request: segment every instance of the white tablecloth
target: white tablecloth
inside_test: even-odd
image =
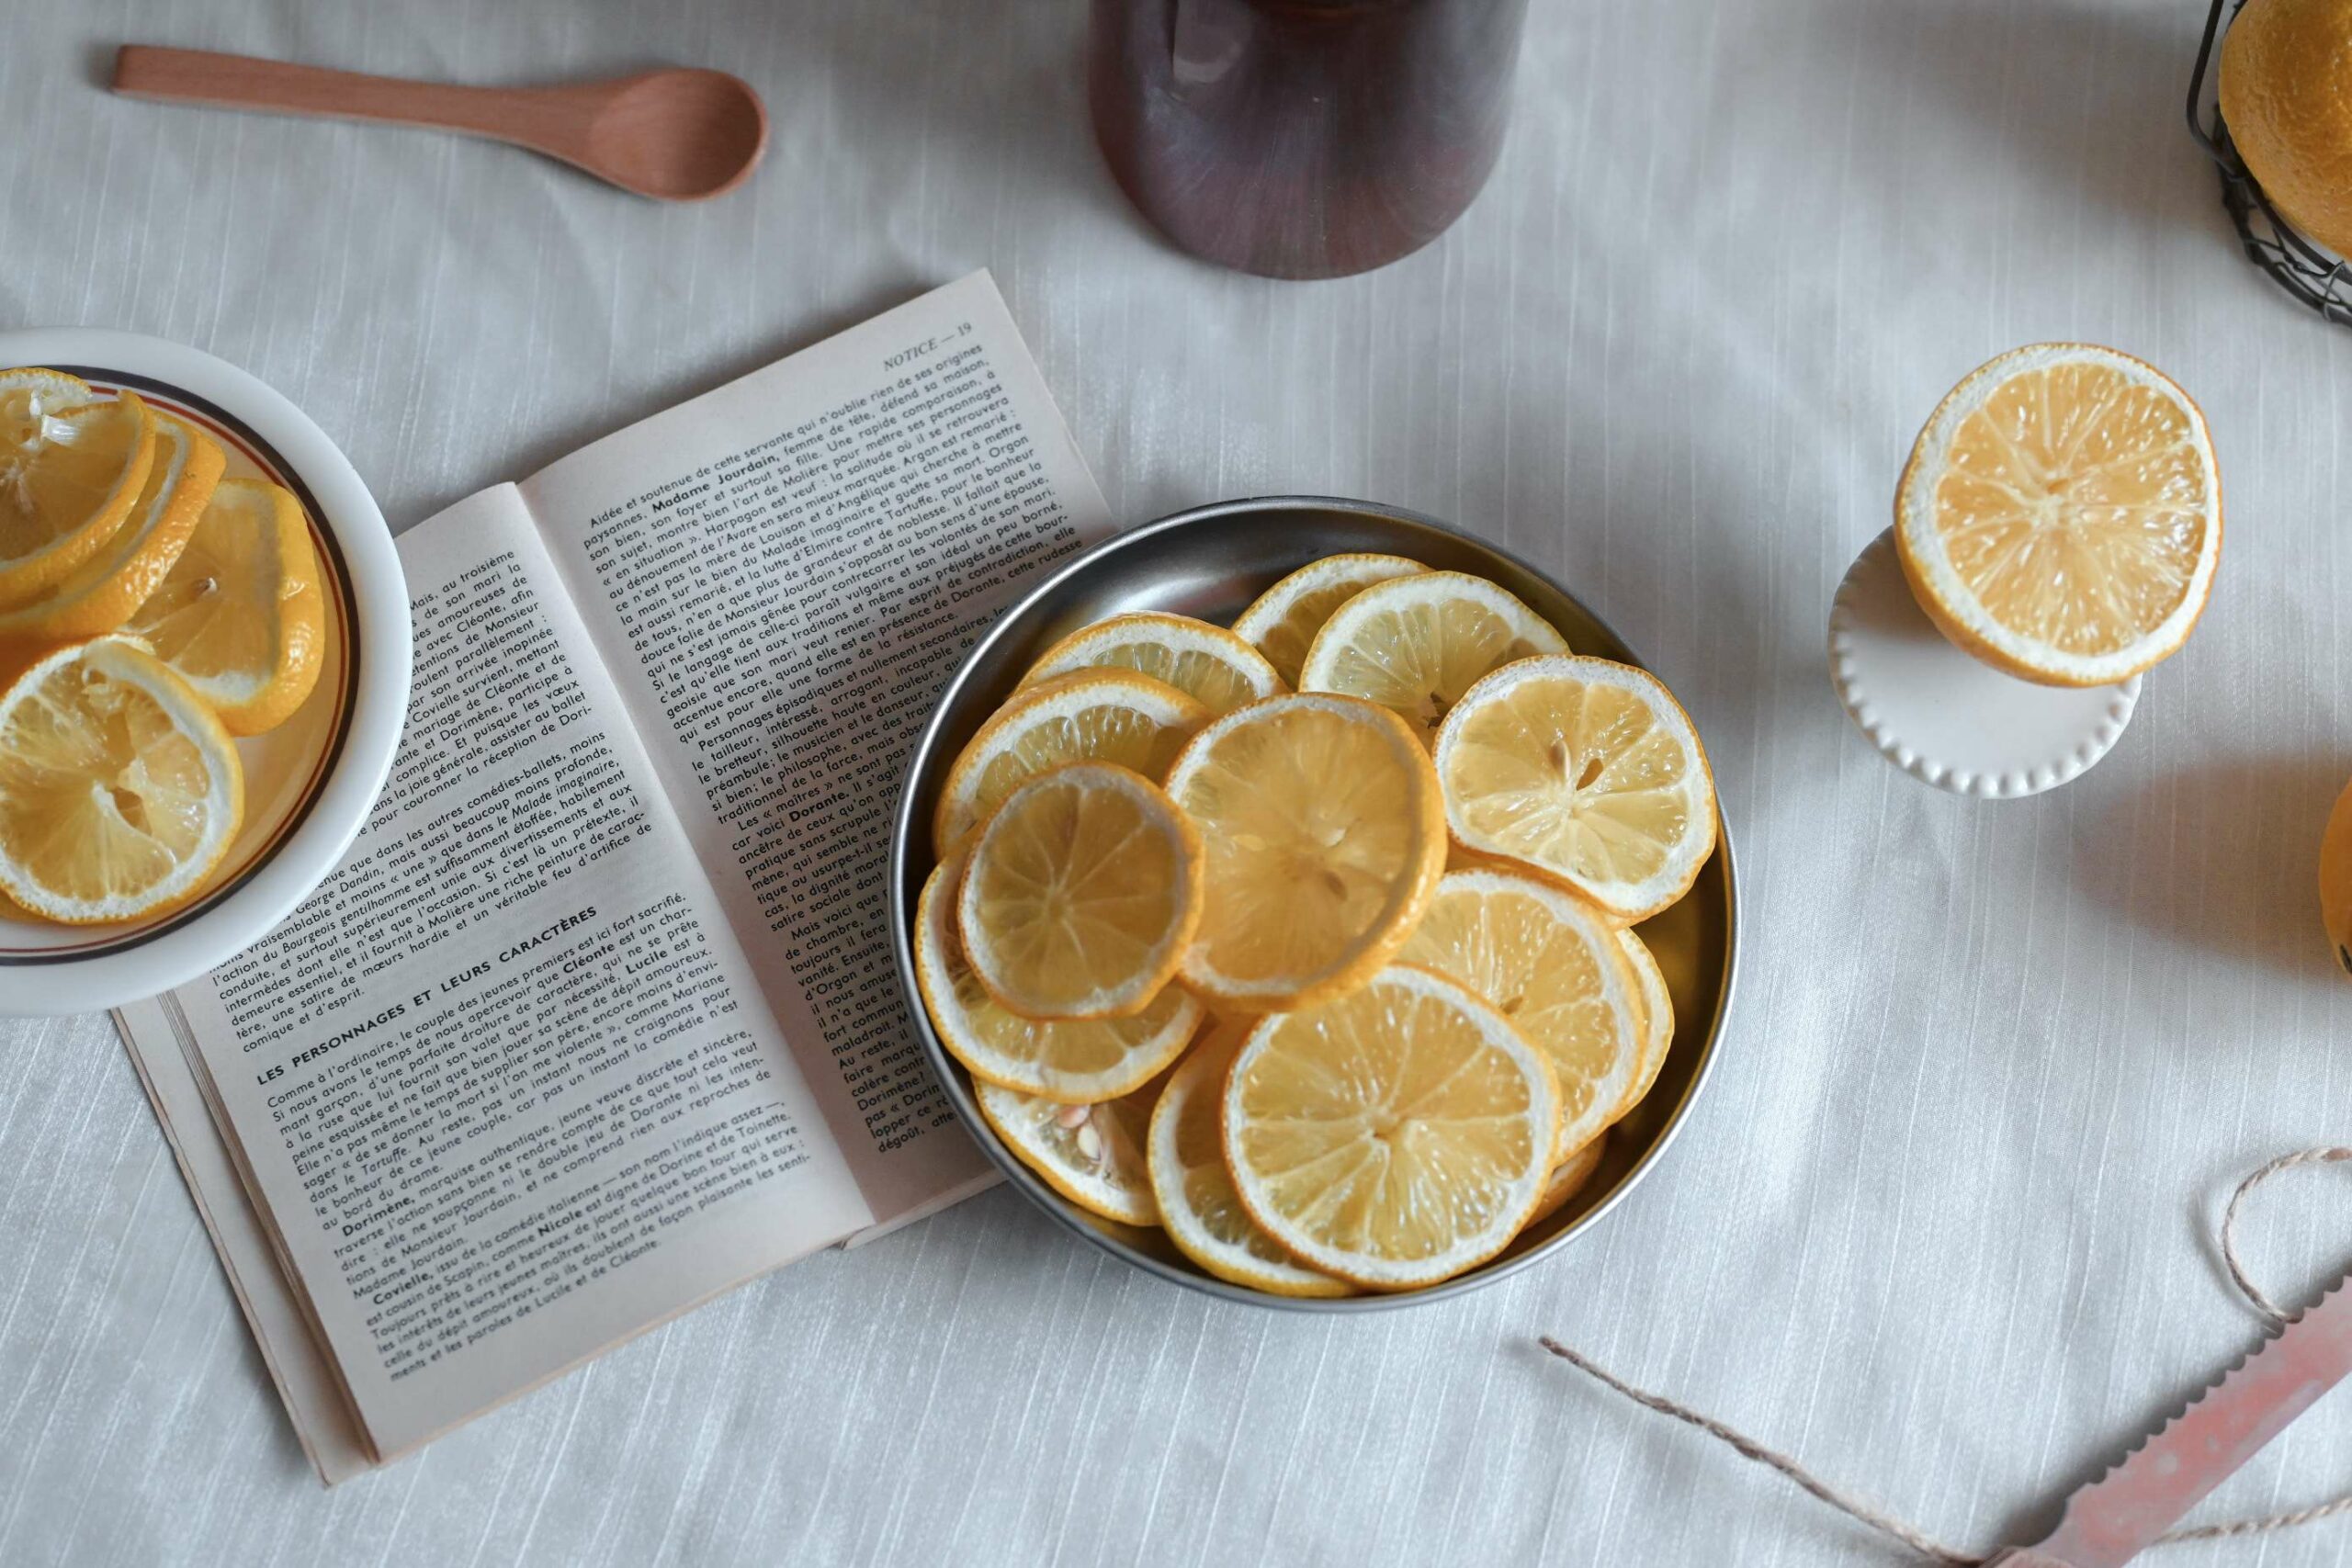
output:
[[[977,265],[991,266],[1117,513],[1135,520],[1219,497],[1293,490],[1372,496],[1461,521],[1557,570],[1676,684],[1708,739],[1745,873],[1746,982],[1715,1077],[1666,1165],[1570,1254],[1458,1303],[1338,1321],[1216,1305],[1105,1262],[1000,1191],[855,1255],[828,1255],[727,1297],[382,1473],[327,1494],[304,1464],[132,1074],[103,1018],[0,1027],[0,1562],[700,1562],[725,1561],[1883,1562],[1887,1550],[1759,1469],[1600,1392],[1532,1347],[1543,1331],[1753,1431],[1951,1540],[1983,1546],[2019,1532],[2255,1337],[2209,1243],[2216,1207],[2242,1167],[2303,1142],[2352,1139],[2351,983],[2331,970],[2312,890],[2319,829],[2346,771],[2352,333],[2297,311],[2243,263],[2178,108],[2205,7],[2196,0],[1535,0],[1516,122],[1492,186],[1442,243],[1373,276],[1287,286],[1218,272],[1171,253],[1129,211],[1098,161],[1082,108],[1078,0],[739,0],[343,6],[229,0],[162,8],[18,6],[0,41],[0,325],[103,323],[187,341],[243,364],[302,404],[348,451],[397,526]],[[1824,677],[1825,612],[1846,563],[1878,530],[1915,428],[1951,381],[1998,349],[2051,336],[2110,342],[2171,369],[2208,410],[2230,487],[2230,547],[2200,635],[2155,675],[2119,750],[2080,783],[2026,803],[1963,803],[1893,771],[1850,731]],[[513,150],[403,130],[300,123],[116,101],[96,85],[126,38],[493,83],[687,61],[737,69],[768,95],[774,149],[749,188],[705,208],[656,207]],[[2256,1269],[2290,1292],[2346,1260],[2344,1175],[2317,1171],[2270,1191],[2246,1238]],[[2352,1481],[2352,1399],[2339,1395],[2254,1462],[2209,1512],[2311,1502]],[[2165,1562],[2333,1563],[2352,1552],[2340,1521],[2253,1546],[2174,1549]]]

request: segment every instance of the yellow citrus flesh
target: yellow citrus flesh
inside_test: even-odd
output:
[[[1662,971],[1651,949],[1635,931],[1626,928],[1617,935],[1635,979],[1642,1013],[1642,1043],[1634,1072],[1615,1111],[1609,1117],[1611,1122],[1631,1112],[1649,1093],[1672,1046],[1676,1025],[1672,999]]]
[[[262,734],[289,717],[309,696],[318,679],[324,642],[324,600],[307,518],[292,492],[266,481],[233,478],[219,483],[172,569],[123,626],[187,681],[215,708],[232,735]]]
[[[1494,1256],[1528,1220],[1551,1172],[1558,1122],[1558,1093],[1547,1063],[1498,1013],[1462,987],[1427,971],[1398,964],[1347,997],[1311,1010],[1265,1017],[1250,1033],[1227,1077],[1222,1109],[1225,1152],[1237,1191],[1250,1217],[1301,1263],[1370,1288],[1394,1290],[1433,1284]]]
[[[1302,691],[1336,693],[1365,698],[1398,713],[1416,726],[1427,743],[1452,707],[1477,680],[1507,662],[1540,654],[1567,652],[1567,646],[1557,631],[1506,590],[1483,579],[1454,572],[1424,572],[1375,584],[1351,597],[1332,612],[1311,646],[1297,683]]]
[[[107,639],[62,650],[34,664],[0,699],[0,890],[34,915],[72,923],[116,921],[160,913],[198,894],[226,852],[243,816],[243,776],[233,743],[208,707],[175,674],[130,643]]]
[[[1023,783],[992,815],[973,849],[958,899],[958,933],[973,970],[999,1003],[1025,1018],[1051,1021],[1130,1017],[1146,1010],[1170,979],[1199,923],[1203,906],[1203,845],[1198,832],[1155,785],[1128,769],[1091,762],[1067,764]]]
[[[132,393],[106,400],[76,378],[45,369],[0,370],[0,608],[10,607],[56,582],[100,549],[130,515],[156,455],[152,411]]]
[[[1436,756],[1451,831],[1458,842],[1475,852],[1507,857],[1558,878],[1621,921],[1645,918],[1681,897],[1713,848],[1717,825],[1713,786],[1702,748],[1686,715],[1660,682],[1634,667],[1587,657],[1554,656],[1516,661],[1478,682],[1451,713],[1439,737]]]
[[[1602,1160],[1608,1140],[1605,1133],[1585,1143],[1554,1168],[1534,1210],[1521,1229],[1534,1225],[1559,1210],[1589,1183]]]
[[[1129,1224],[1150,1225],[1160,1221],[1147,1167],[1146,1147],[1149,1121],[1163,1081],[1158,1078],[1116,1100],[1092,1105],[1055,1102],[980,1082],[974,1092],[984,1117],[1014,1155],[1062,1196],[1098,1215]]]
[[[1148,1165],[1161,1223],[1178,1249],[1212,1276],[1275,1294],[1300,1297],[1334,1297],[1354,1293],[1349,1283],[1299,1265],[1252,1221],[1239,1201],[1225,1162],[1218,1116],[1225,1077],[1238,1050],[1257,1021],[1244,1016],[1219,1024],[1176,1066],[1152,1114],[1148,1143]]]
[[[2346,63],[2352,61],[2352,0],[2250,0],[2228,26],[2220,58],[2219,102],[2233,142],[2273,206],[2307,236],[2343,256],[2352,256],[2352,87]]]
[[[1182,615],[1151,612],[1120,615],[1080,629],[1053,645],[1023,678],[1023,687],[1089,668],[1129,669],[1170,685],[1200,701],[1214,715],[1287,690],[1286,683],[1259,652],[1231,631]]]
[[[225,454],[210,438],[170,415],[153,414],[153,458],[134,507],[102,547],[59,580],[0,613],[0,642],[18,650],[31,646],[43,651],[68,641],[80,641],[118,630],[165,580],[193,534],[225,467]]]
[[[1362,553],[1325,557],[1283,577],[1249,605],[1233,624],[1233,632],[1261,652],[1283,682],[1295,685],[1316,634],[1341,603],[1375,583],[1427,570],[1421,563],[1399,556]]]
[[[2007,673],[2049,684],[2096,685],[2124,680],[2167,657],[2183,644],[2209,596],[2222,538],[2219,473],[2202,417],[2182,389],[2148,366],[2114,351],[2084,344],[2037,344],[2000,356],[1974,373],[1948,397],[1919,437],[1897,493],[1897,538],[1904,569],[1923,608],[1953,642]]]
[[[1153,781],[1160,780],[1182,745],[1211,716],[1197,700],[1160,682],[1126,671],[1086,671],[1042,682],[1015,695],[980,728],[952,765],[933,813],[934,850],[944,856],[964,840],[1023,781],[1051,768],[1077,761],[1103,761],[1130,768]]]
[[[997,1003],[969,967],[956,931],[956,907],[967,857],[960,852],[933,870],[919,897],[915,923],[915,966],[919,992],[942,1044],[978,1079],[1026,1094],[1063,1102],[1089,1103],[1114,1099],[1141,1086],[1182,1054],[1205,1016],[1200,1003],[1179,987],[1167,987],[1143,1012],[1131,1018],[1085,1021],[1039,1022],[1015,1016]]]
[[[1386,709],[1346,696],[1293,694],[1252,705],[1211,723],[1188,744],[1170,772],[1167,792],[1200,831],[1205,852],[1206,908],[1180,972],[1186,985],[1231,1010],[1261,1011],[1299,1007],[1343,994],[1367,981],[1409,936],[1434,892],[1444,862],[1445,836],[1436,775],[1410,727]]]
[[[1445,975],[1487,1000],[1547,1057],[1559,1085],[1563,1113],[1554,1159],[1563,1159],[1596,1137],[1617,1114],[1636,1072],[1642,1045],[1641,1003],[1634,977],[1612,925],[1578,897],[1532,876],[1514,872],[1469,871],[1447,873],[1419,927],[1397,958]]]

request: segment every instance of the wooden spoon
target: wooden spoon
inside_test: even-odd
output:
[[[732,74],[711,70],[670,68],[614,79],[544,87],[485,88],[394,79],[217,52],[130,45],[119,51],[113,90],[135,97],[311,116],[366,119],[447,130],[511,142],[555,157],[633,193],[666,200],[697,200],[722,194],[747,179],[764,152],[768,124],[761,97]]]

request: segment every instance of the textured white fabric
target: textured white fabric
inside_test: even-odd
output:
[[[1746,984],[1716,1076],[1666,1166],[1569,1255],[1458,1304],[1338,1321],[1218,1306],[1105,1263],[999,1191],[857,1254],[827,1256],[728,1297],[383,1473],[326,1494],[305,1467],[123,1055],[102,1018],[0,1030],[0,1562],[631,1563],[783,1561],[1879,1562],[1886,1551],[1771,1477],[1599,1392],[1532,1346],[1539,1331],[1740,1426],[1948,1539],[1981,1545],[2046,1521],[2052,1502],[2256,1337],[2210,1246],[2215,1209],[2241,1170],[2295,1145],[2352,1138],[2352,984],[2330,970],[2311,886],[2320,826],[2346,770],[2352,333],[2297,312],[2243,263],[2178,110],[2205,6],[2194,0],[1535,0],[1518,118],[1492,186],[1437,247],[1366,278],[1283,286],[1212,271],[1164,249],[1119,198],[1084,120],[1078,0],[664,0],[662,5],[216,3],[15,6],[0,55],[0,326],[93,322],[181,338],[243,364],[302,404],[348,451],[397,526],[974,265],[990,265],[1116,511],[1131,520],[1238,493],[1306,490],[1376,497],[1464,522],[1558,571],[1676,684],[1709,741],[1746,872]],[[1845,564],[1881,527],[1910,435],[1951,383],[1995,351],[2045,336],[2106,341],[2170,369],[2208,410],[2229,487],[2230,545],[2201,633],[2149,686],[2116,753],[2078,784],[2025,803],[1968,804],[1904,778],[1850,733],[1824,677],[1824,615]],[[769,96],[774,151],[748,189],[705,208],[657,208],[513,150],[421,134],[117,102],[95,85],[126,38],[486,82],[685,61],[736,68]],[[2285,1295],[2347,1258],[2344,1173],[2324,1169],[2272,1185],[2245,1235],[2250,1264]],[[2352,1482],[2352,1406],[2339,1394],[2257,1461],[2208,1514],[2310,1502]],[[2325,1564],[2352,1553],[2340,1521],[2257,1546],[2175,1549],[2163,1561]]]

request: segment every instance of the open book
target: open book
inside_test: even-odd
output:
[[[890,964],[883,892],[888,810],[910,742],[951,665],[1022,582],[1108,529],[1107,511],[989,276],[979,273],[452,507],[401,536],[417,650],[408,727],[384,794],[344,863],[277,931],[205,979],[118,1014],[123,1034],[304,1445],[329,1483],[390,1459],[731,1286],[829,1245],[865,1238],[967,1194],[993,1179],[936,1088],[915,1043]]]

